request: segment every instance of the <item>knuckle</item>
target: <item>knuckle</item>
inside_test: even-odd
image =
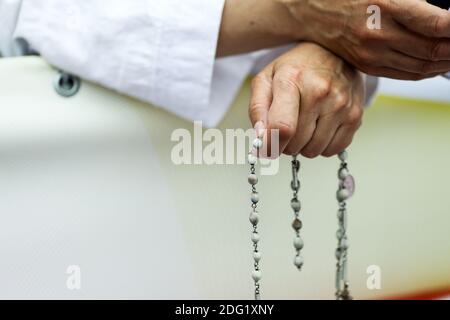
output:
[[[278,87],[281,90],[290,90],[297,87],[295,81],[291,81],[293,80],[285,77],[278,77],[274,79],[274,86]]]
[[[365,64],[370,66],[374,66],[375,65],[377,60],[374,53],[372,51],[365,48],[359,48],[356,53],[357,57],[360,61],[360,63]]]
[[[356,107],[352,109],[347,118],[347,123],[351,125],[357,126],[361,123],[363,115],[363,109],[360,107]]]
[[[250,119],[254,119],[256,117],[266,108],[262,103],[257,102],[253,102],[250,104],[249,111],[249,115]]]
[[[445,16],[443,15],[434,15],[429,18],[429,22],[431,29],[433,32],[435,36],[439,36],[445,31],[444,26]]]
[[[332,88],[331,79],[320,78],[316,80],[314,84],[313,95],[316,101],[327,97],[331,94]]]
[[[294,136],[296,132],[296,128],[295,124],[282,121],[278,121],[276,122],[270,126],[272,128],[270,129],[278,130],[278,133],[280,141],[288,141]]]
[[[420,63],[420,67],[419,70],[420,74],[424,75],[428,74],[432,72],[434,68],[434,64],[431,62],[425,61]]]
[[[428,51],[428,56],[429,60],[434,61],[439,61],[440,59],[440,54],[442,50],[443,46],[443,44],[441,40],[434,40],[431,45],[429,50]]]
[[[277,74],[274,79],[274,82],[282,88],[286,88],[289,89],[293,87],[297,87],[297,84],[300,78],[302,71],[299,67],[291,65],[287,65],[280,68],[278,73]]]
[[[334,94],[334,101],[335,109],[336,111],[340,111],[344,109],[349,105],[350,101],[350,94],[347,92],[343,90],[337,90]]]

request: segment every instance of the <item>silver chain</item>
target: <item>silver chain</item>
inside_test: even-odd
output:
[[[256,189],[256,185],[258,182],[255,165],[257,161],[257,157],[254,155],[252,150],[248,155],[248,161],[250,165],[250,173],[248,177],[248,181],[251,186],[251,211],[249,219],[252,226],[252,231],[251,238],[253,246],[253,258],[254,262],[253,266],[252,277],[254,281],[254,297],[256,301],[261,299],[260,287],[261,273],[259,263],[260,263],[261,255],[259,250],[258,245],[260,238],[258,230],[259,214],[257,210],[257,204],[259,201],[259,197],[258,193]],[[256,138],[253,143],[253,149],[258,155],[259,149],[262,145],[262,139]]]
[[[294,229],[295,235],[293,243],[295,250],[294,264],[300,271],[304,263],[304,260],[300,253],[303,246],[303,241],[300,235],[300,231],[302,227],[302,222],[299,217],[300,212],[301,208],[301,203],[298,197],[298,193],[300,189],[300,181],[298,177],[300,168],[300,162],[297,158],[297,156],[293,156],[291,163],[292,167],[292,175],[291,188],[293,192],[293,197],[291,200],[291,207],[294,212],[294,219],[292,223],[292,228]]]
[[[347,264],[348,260],[348,246],[349,248],[347,233],[347,215],[346,200],[352,196],[354,189],[354,182],[353,178],[349,173],[347,166],[347,152],[344,151],[338,155],[341,162],[338,173],[339,183],[337,194],[337,199],[339,204],[338,215],[338,229],[336,234],[338,242],[336,253],[337,264],[336,265],[336,300],[353,300],[352,296],[350,295],[348,273],[348,268]],[[350,186],[346,185],[346,180],[352,183]]]

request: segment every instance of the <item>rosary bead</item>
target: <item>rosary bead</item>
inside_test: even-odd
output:
[[[252,185],[256,185],[258,182],[258,176],[257,178],[256,174],[252,174],[254,173],[248,175],[248,182]]]
[[[257,212],[256,211],[252,211],[250,214],[249,221],[250,221],[252,225],[257,225],[259,221],[259,216]]]
[[[340,221],[341,220],[343,219],[346,212],[345,209],[339,209],[337,213],[337,217]]]
[[[348,155],[347,151],[342,151],[338,156],[341,161],[346,161],[348,159]]]
[[[338,240],[342,239],[345,233],[343,229],[341,228],[339,228],[336,233],[336,236]]]
[[[337,193],[337,200],[340,202],[342,202],[348,199],[350,195],[348,190],[344,189],[339,189]]]
[[[299,212],[301,209],[301,204],[299,200],[295,198],[294,197],[291,201],[291,205],[292,209],[296,212]]]
[[[248,155],[248,163],[251,165],[255,165],[257,161],[257,157],[250,153]]]
[[[342,250],[339,248],[337,248],[335,254],[335,255],[338,260],[341,259],[342,255]]]
[[[251,197],[251,201],[255,204],[259,202],[259,194],[256,192],[252,192]]]
[[[343,239],[342,240],[340,246],[341,248],[345,250],[349,248],[349,244],[347,239],[345,238]]]
[[[255,244],[259,242],[260,238],[259,234],[257,232],[253,232],[251,238],[252,242],[255,243]]]
[[[261,253],[258,251],[253,253],[253,258],[255,262],[259,262],[261,259]]]
[[[300,250],[304,247],[304,244],[303,240],[299,237],[295,237],[293,242],[295,249]]]
[[[339,179],[344,180],[349,174],[349,170],[347,168],[343,168],[339,170],[338,175]]]
[[[295,218],[292,224],[293,229],[297,231],[301,229],[302,228],[302,224],[301,220],[296,218],[296,220]]]
[[[261,280],[262,276],[261,271],[257,270],[253,270],[252,273],[252,277],[255,282],[257,282]]]
[[[302,256],[298,255],[296,257],[295,255],[294,261],[294,265],[298,268],[300,269],[303,265],[304,264],[304,260]]]
[[[257,149],[260,149],[262,147],[263,143],[262,139],[258,138],[254,139],[253,143],[253,147]]]

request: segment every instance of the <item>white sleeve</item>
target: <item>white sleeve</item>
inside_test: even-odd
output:
[[[20,55],[24,53],[20,49],[16,44],[19,42],[13,40],[13,34],[16,27],[18,17],[22,0],[0,0],[0,19],[1,23],[0,36],[0,56],[6,56],[4,57]]]
[[[23,0],[14,35],[15,39],[24,38],[33,50],[37,52],[52,65],[91,81],[145,101],[155,104],[189,120],[201,120],[208,126],[215,126],[229,107],[220,102],[211,108],[211,88],[223,89],[222,85],[212,86],[216,50],[224,2],[226,0],[126,0],[92,0],[88,1],[66,0]],[[225,72],[226,81],[222,82],[233,84],[241,80],[232,73]],[[242,57],[235,62],[243,61],[243,66],[247,64],[248,57]]]

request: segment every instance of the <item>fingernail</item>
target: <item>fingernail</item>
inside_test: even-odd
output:
[[[263,121],[258,121],[255,125],[254,127],[256,135],[259,138],[263,137],[265,129],[265,125]]]

